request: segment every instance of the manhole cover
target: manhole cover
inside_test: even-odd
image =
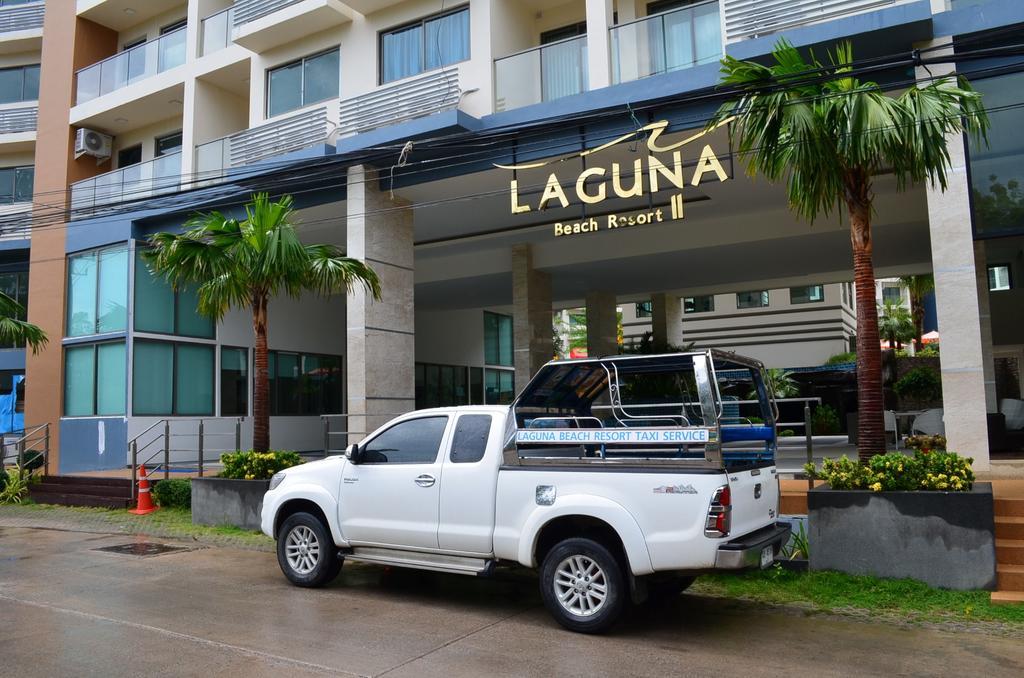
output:
[[[187,550],[187,547],[169,545],[150,542],[137,542],[132,543],[93,549],[98,551],[143,557],[155,556],[172,552]]]

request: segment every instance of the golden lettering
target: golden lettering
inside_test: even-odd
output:
[[[576,193],[581,202],[589,204],[596,204],[606,199],[606,187],[604,182],[598,183],[596,195],[590,195],[586,193],[586,180],[591,176],[604,176],[606,169],[599,167],[594,167],[581,172],[576,183]]]
[[[642,178],[642,160],[638,158],[633,162],[633,186],[628,191],[622,187],[620,172],[620,166],[617,162],[612,164],[612,188],[615,195],[620,198],[641,197],[643,193]]]
[[[523,205],[519,204],[518,191],[518,180],[511,180],[510,184],[511,206],[512,214],[516,214],[528,212],[531,210],[530,205]]]
[[[650,192],[655,193],[659,191],[658,177],[660,175],[667,179],[672,185],[681,190],[685,187],[685,179],[683,173],[683,165],[680,151],[676,151],[672,153],[673,161],[673,166],[671,170],[654,156],[648,156],[648,167],[650,187]]]
[[[562,208],[566,208],[569,203],[556,175],[553,172],[548,179],[539,204],[538,209],[542,210],[546,208],[548,202],[557,199]]]
[[[695,187],[699,186],[704,174],[711,171],[714,171],[719,181],[723,182],[727,180],[728,176],[715,154],[710,145],[705,145],[703,149],[692,179],[692,185]]]

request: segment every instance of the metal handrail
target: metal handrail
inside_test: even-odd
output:
[[[27,429],[23,429],[21,438],[9,443],[5,442],[0,445],[0,469],[8,459],[17,459],[16,464],[20,469],[25,464],[26,444],[42,442],[43,470],[43,475],[49,475],[50,453],[49,443],[50,439],[49,422]],[[14,454],[7,455],[6,450],[9,446],[15,449]]]
[[[212,436],[235,436],[235,449],[241,449],[241,429],[242,417],[234,418],[235,426],[234,433],[222,432],[206,433],[205,428],[206,421],[228,421],[233,418],[222,417],[200,418],[164,418],[156,421],[130,440],[128,445],[131,456],[131,481],[133,502],[137,498],[138,486],[138,470],[140,466],[152,465],[152,472],[162,470],[164,479],[168,479],[172,466],[196,462],[199,476],[203,478],[207,461],[204,452],[206,448],[205,441]],[[180,449],[172,448],[171,443],[172,438],[197,438],[197,460],[177,460],[172,462],[170,456],[172,451],[190,451],[190,449]],[[178,433],[172,434],[171,425],[175,423],[196,422],[198,424],[196,432]],[[142,462],[139,461],[139,454],[158,441],[162,441],[162,445]],[[140,438],[162,425],[163,430],[139,448]],[[162,461],[151,464],[162,455]]]

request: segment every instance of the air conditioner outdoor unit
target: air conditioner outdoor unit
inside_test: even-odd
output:
[[[75,155],[76,159],[84,155],[89,155],[101,159],[105,159],[110,157],[112,152],[112,136],[92,130],[84,128],[79,128],[76,133],[75,144]]]

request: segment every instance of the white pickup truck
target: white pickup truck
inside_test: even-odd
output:
[[[581,632],[601,632],[614,623],[629,602],[683,591],[699,573],[770,566],[789,535],[789,527],[777,522],[779,491],[774,459],[776,413],[760,363],[729,353],[703,351],[682,354],[557,361],[544,366],[510,406],[466,406],[415,411],[392,420],[340,455],[288,469],[274,476],[262,506],[262,531],[276,539],[279,565],[292,584],[321,587],[336,578],[344,559],[484,577],[505,563],[539,569],[540,589],[547,609],[564,627]],[[753,410],[740,417],[740,404]]]

